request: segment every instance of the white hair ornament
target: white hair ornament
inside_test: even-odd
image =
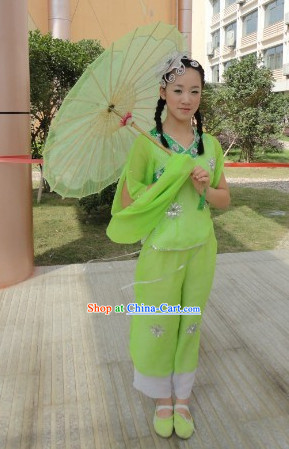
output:
[[[167,83],[174,83],[176,79],[176,75],[183,75],[185,72],[185,66],[181,59],[187,59],[190,63],[191,67],[196,68],[201,65],[195,60],[191,60],[188,53],[187,53],[177,51],[167,56],[156,69],[156,74],[160,81],[161,87],[165,88]],[[176,73],[170,73],[175,69]],[[169,76],[166,75],[169,74]]]

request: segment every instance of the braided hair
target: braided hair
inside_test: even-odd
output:
[[[161,118],[162,113],[166,103],[166,101],[160,97],[158,101],[155,113],[154,119],[156,123],[156,129],[160,136],[161,143],[167,148],[169,148],[169,145],[163,134],[163,130]],[[203,138],[202,140],[203,130],[202,119],[201,114],[199,108],[194,115],[197,125],[197,131],[200,137],[198,148],[198,154],[200,155],[204,153]],[[184,57],[181,61],[186,68],[191,68],[199,72],[201,79],[201,84],[203,89],[205,83],[205,76],[203,67],[199,63],[197,67],[191,65],[192,60]],[[167,79],[171,73],[167,73],[166,75]],[[163,76],[162,80],[166,81]]]
[[[159,134],[160,134],[160,138],[161,142],[164,147],[169,148],[169,145],[166,139],[163,134],[163,130],[161,118],[162,113],[166,103],[166,100],[160,97],[158,101],[155,113],[154,119],[156,123],[156,129]]]

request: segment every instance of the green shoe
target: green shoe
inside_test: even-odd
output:
[[[155,413],[153,421],[154,429],[157,434],[162,437],[167,438],[171,436],[173,431],[174,425],[174,420],[173,413],[170,417],[166,418],[162,418],[156,415],[159,410],[166,409],[173,410],[173,406],[169,405],[158,405],[160,406],[156,406]]]
[[[177,409],[185,409],[189,412],[190,412],[189,408],[187,405],[183,404],[176,404],[174,407],[174,426],[176,434],[181,438],[186,439],[190,438],[192,435],[194,431],[194,422],[191,414],[189,419],[180,413],[176,412]]]

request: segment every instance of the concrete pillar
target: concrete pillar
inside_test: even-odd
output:
[[[70,0],[49,0],[49,15],[48,19],[49,25],[49,30],[54,38],[57,38],[65,40],[70,40],[71,36],[71,29],[70,6]]]
[[[189,52],[191,53],[192,44],[191,39],[192,41],[192,0],[178,0],[178,27],[179,31],[183,34],[187,41],[188,47]]]
[[[28,19],[27,0],[0,0],[0,152],[0,156],[25,155],[30,154],[30,95],[29,72],[28,39]],[[29,277],[33,270],[32,206],[31,166],[27,164],[0,163],[0,288],[19,282]]]

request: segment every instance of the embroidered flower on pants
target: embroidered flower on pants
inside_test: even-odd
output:
[[[170,218],[175,218],[179,216],[182,212],[182,206],[178,203],[173,203],[169,206],[171,207],[166,211],[166,215]]]
[[[150,329],[154,336],[158,338],[163,335],[162,334],[166,331],[159,325],[153,325],[155,326],[151,326]]]
[[[197,323],[194,323],[187,327],[186,332],[188,334],[194,334],[196,331],[198,326]]]

